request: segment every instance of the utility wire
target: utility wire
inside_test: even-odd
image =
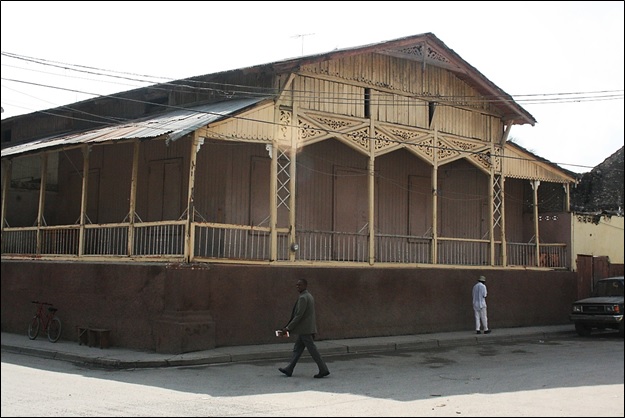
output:
[[[194,90],[204,90],[227,94],[232,92],[223,88],[241,89],[236,93],[253,95],[261,93],[265,95],[280,94],[277,89],[253,86],[213,82],[189,79],[176,80],[160,76],[152,76],[135,74],[65,63],[59,63],[38,58],[28,57],[2,51],[2,55],[15,59],[33,62],[41,65],[55,67],[73,71],[83,72],[100,76],[118,78],[144,83],[155,83],[156,79],[170,81],[159,84],[163,86],[185,87]],[[623,99],[625,90],[599,90],[601,91],[579,92],[540,93],[512,95],[513,98],[500,95],[496,96],[452,95],[439,95],[431,97],[432,100],[459,100],[468,105],[475,104],[514,102],[532,104],[555,102],[574,102]],[[327,93],[332,100],[326,102],[335,104],[348,103],[350,99],[362,101],[361,93],[343,93],[339,95],[332,93]],[[323,93],[319,95],[312,95],[307,91],[289,90],[296,100],[324,100]],[[375,104],[382,104],[389,103],[395,106],[402,104],[402,99],[387,99],[376,97]],[[202,87],[184,84],[181,82],[193,84],[220,86],[220,88],[212,87]],[[428,106],[427,102],[419,104],[404,99],[406,104]],[[114,73],[123,74],[119,76]]]
[[[87,92],[78,90],[27,82],[13,79],[2,78],[2,80],[11,81],[67,91],[89,95],[100,98],[109,98],[145,104],[154,105],[170,109],[183,110],[189,111],[191,109],[181,106],[154,103],[153,102],[111,95],[100,95],[96,93]],[[415,144],[421,147],[432,149],[446,150],[490,157],[489,153],[481,151],[471,151],[425,144]],[[273,125],[282,126],[280,123],[249,118],[229,114],[229,118]],[[331,134],[350,135],[343,132],[326,128],[316,128],[308,127],[305,129]],[[499,158],[511,159],[527,161],[534,161],[534,159],[500,155]],[[583,168],[594,168],[591,166],[553,162],[548,162],[553,164],[560,165],[573,166]],[[196,114],[206,114],[220,116],[224,116],[220,113],[206,111],[192,110]],[[63,117],[72,119],[74,117],[54,113],[50,111],[40,111],[40,113],[49,114],[53,116]],[[113,126],[116,124],[97,121],[91,121],[104,125]],[[401,144],[406,143],[398,140],[389,140],[387,141]],[[362,139],[373,140],[377,139],[369,136],[363,136]],[[231,140],[237,138],[227,138]],[[156,129],[156,126],[150,125]],[[224,137],[224,135],[216,135]]]
[[[623,98],[622,90],[602,90],[604,91],[567,93],[538,94],[518,95],[517,102],[525,100],[533,104],[558,102],[560,103],[590,101],[619,100]],[[112,70],[105,70],[94,67],[89,67],[73,64],[60,63],[37,58],[23,56],[2,51],[2,55],[12,58],[60,68],[67,70],[83,72],[105,77],[121,78],[144,83],[152,83],[156,79],[169,80],[163,77],[140,75],[129,73],[121,73],[133,75],[135,77],[119,76],[112,74],[107,74],[102,72],[120,73]],[[452,96],[436,96],[435,99],[443,99],[460,100],[465,104],[477,103],[481,104],[508,101],[514,102],[514,99],[498,97]],[[134,100],[110,95],[102,95],[35,83],[31,83],[20,80],[3,78],[3,80],[65,90],[100,97],[111,97],[124,100]],[[380,99],[372,100],[373,104],[399,106],[403,105],[402,101],[395,96],[391,99]],[[306,96],[302,95],[298,96],[297,91],[289,90],[295,99],[304,100],[320,99],[323,95],[315,96],[309,96],[310,92],[305,92]],[[341,104],[349,103],[349,93],[345,99],[334,94],[325,103]],[[198,83],[203,83],[249,89],[255,89],[255,86],[230,85],[219,83],[204,82],[199,80],[182,80]],[[225,95],[232,94],[233,92],[221,89],[210,88],[192,87],[195,91],[195,89],[214,91]],[[404,99],[404,103],[414,106],[429,106],[428,102],[418,103]],[[84,113],[90,116],[100,118],[101,116],[85,112],[63,105],[62,108]],[[246,94],[257,94],[257,91],[243,90],[235,93],[240,97]],[[160,83],[177,87],[191,87],[180,84]],[[358,94],[354,100],[362,101],[362,96]],[[123,119],[108,118],[114,122],[118,122]],[[155,104],[151,102],[143,102],[154,105],[172,107],[165,105]],[[139,79],[135,76],[151,78],[149,80]],[[438,103],[438,105],[451,105],[455,104]],[[328,133],[334,133],[330,130],[323,130]],[[559,163],[565,165],[573,166],[573,164]],[[265,97],[271,97],[265,93]],[[520,99],[524,96],[528,99]],[[91,122],[104,124],[103,122]],[[161,89],[167,91],[170,89]]]

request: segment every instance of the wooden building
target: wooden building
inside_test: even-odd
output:
[[[436,37],[429,33],[375,44],[165,83],[2,121],[2,329],[20,330],[28,317],[28,300],[52,297],[66,308],[64,338],[74,338],[74,328],[89,322],[112,330],[112,339],[119,345],[181,353],[221,345],[271,342],[270,333],[290,312],[293,277],[308,277],[314,295],[334,301],[332,308],[319,301],[320,337],[339,338],[462,329],[471,329],[472,313],[464,313],[473,279],[481,273],[499,278],[491,284],[507,295],[534,299],[531,307],[508,299],[499,326],[563,322],[576,289],[572,266],[569,185],[576,181],[571,173],[508,141],[512,126],[537,122],[522,107]],[[417,292],[422,317],[416,323],[409,318],[414,308],[403,291]],[[231,325],[248,321],[252,330],[234,330]]]

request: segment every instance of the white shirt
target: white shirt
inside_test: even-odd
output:
[[[486,307],[487,288],[483,282],[479,282],[474,285],[472,292],[473,308],[478,310]]]

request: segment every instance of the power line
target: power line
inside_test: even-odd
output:
[[[391,104],[395,106],[403,105],[422,106],[429,106],[428,101],[445,100],[452,102],[456,100],[462,102],[456,104],[475,105],[493,103],[515,102],[529,104],[560,103],[613,100],[620,100],[624,98],[624,90],[600,90],[595,91],[543,93],[520,94],[509,97],[499,95],[495,96],[489,95],[476,96],[472,95],[438,95],[429,97],[422,103],[416,103],[408,99],[386,98],[376,97],[372,99],[374,104],[381,105]],[[176,80],[160,76],[141,75],[72,64],[63,63],[9,53],[2,51],[2,55],[12,58],[36,63],[41,65],[56,67],[68,70],[88,73],[94,75],[124,79],[144,83],[155,83],[154,79],[166,80],[168,81],[149,88],[159,88],[159,86],[173,86],[179,88],[190,88],[192,92],[196,89],[228,94],[233,92],[224,89],[225,86],[240,90],[235,93],[253,95],[259,94],[266,95],[276,95],[280,93],[278,89],[271,88],[194,80],[190,79]],[[330,104],[347,104],[362,100],[362,95],[357,93],[332,93],[313,95],[308,91],[289,90],[295,100],[318,100]],[[193,86],[193,84],[218,86],[221,88]],[[139,79],[128,75],[143,77],[148,79]],[[115,73],[124,74],[121,76],[115,75]],[[181,84],[182,82],[191,84]]]
[[[602,91],[563,93],[535,94],[520,95],[516,97],[526,97],[528,101],[541,102],[558,102],[563,103],[570,102],[616,100],[623,98],[622,90],[600,90]],[[7,78],[2,78],[3,80],[68,91],[99,97],[107,97],[144,103],[163,107],[188,110],[188,108],[166,105],[120,97],[113,95],[103,95],[77,90]],[[374,102],[379,105],[387,105],[400,106],[405,103],[415,106],[426,106],[430,103],[418,103],[394,99],[390,100],[381,99]],[[337,104],[346,103],[353,103],[356,99],[360,104],[363,97],[354,95],[354,99],[338,97],[334,93],[331,97],[328,92],[328,100],[324,102]],[[148,87],[158,89],[160,85],[169,85],[177,87],[189,87],[193,89],[208,90],[221,93],[225,95],[234,93],[222,89],[195,87],[169,83],[163,83],[156,86]],[[109,119],[113,124],[129,120],[120,118],[108,118],[86,112],[67,106],[61,106],[61,108],[83,113],[89,116],[98,118]],[[475,96],[436,96],[431,99],[476,100]],[[68,67],[75,64],[64,64],[64,69],[85,72],[105,77],[112,77],[112,75],[94,71],[83,71]],[[480,97],[477,103],[502,102],[501,97],[492,98]],[[324,95],[302,96],[294,94],[293,98],[302,100],[320,98]],[[35,58],[25,57],[3,52],[2,54],[10,58],[40,60]],[[239,97],[243,97],[247,94],[259,94],[255,91],[233,92]],[[106,124],[105,122],[79,118],[71,116],[68,118],[102,124]],[[565,163],[553,163],[563,165],[587,168],[593,168],[590,166],[578,165]],[[150,84],[151,80],[140,80],[135,78],[117,77]],[[203,82],[199,80],[182,80],[219,85],[223,83]],[[263,89],[252,86],[230,85],[236,87]],[[342,133],[337,131],[316,129],[328,133]],[[62,117],[68,116],[55,114],[49,111],[45,114]],[[437,104],[444,106],[454,106],[454,103],[442,103]],[[42,65],[53,65],[45,62],[36,62]],[[99,69],[92,67],[85,67],[102,71],[112,71]],[[254,122],[271,123],[266,121],[254,120]],[[264,97],[271,97],[271,94],[264,93]],[[160,78],[164,79],[164,77],[145,76],[145,77]],[[506,97],[506,101],[515,101]],[[165,91],[170,91],[170,89],[160,88]],[[545,97],[538,100],[537,97]]]
[[[186,107],[154,103],[149,101],[134,99],[112,95],[102,95],[78,90],[26,82],[17,80],[1,78],[4,80],[37,85],[43,87],[65,90],[78,93],[90,95],[100,98],[109,98],[144,104],[154,105],[166,108],[180,110],[190,110]],[[478,155],[490,156],[489,152],[478,152],[439,146],[424,144],[417,144],[420,146],[426,148],[453,151]],[[280,123],[249,118],[238,116],[228,116],[229,118],[273,125],[282,126]],[[331,134],[335,134],[346,135],[343,132],[326,128],[318,128],[308,127],[304,129]],[[40,111],[40,113],[48,114],[53,116],[62,117],[79,120],[87,120],[60,114],[56,114],[49,111]],[[586,168],[594,168],[591,166],[579,165],[575,164],[552,162],[548,162],[552,164],[571,166]],[[499,158],[513,159],[527,161],[535,161],[534,159],[530,159],[518,157],[506,156],[500,155]],[[193,112],[199,114],[206,114],[223,116],[219,113],[195,110]],[[90,121],[101,125],[114,126],[116,123],[108,123],[100,121]],[[403,141],[387,139],[389,142],[393,142],[404,145]],[[365,136],[361,139],[372,140],[376,140],[375,137]],[[75,110],[66,106],[62,106],[71,110]],[[139,122],[136,126],[141,126]],[[126,121],[133,121],[128,119]]]
[[[123,79],[145,83],[168,85],[179,87],[198,88],[190,85],[180,84],[182,82],[199,85],[213,85],[221,87],[244,88],[251,90],[270,90],[276,94],[278,89],[269,89],[265,87],[250,86],[200,80],[195,80],[191,78],[181,79],[177,79],[160,76],[144,75],[134,73],[124,72],[74,64],[65,63],[38,58],[23,56],[17,54],[2,52],[1,55],[20,60],[35,63],[44,66],[48,66],[73,71],[97,75],[107,77]],[[155,81],[155,79],[160,80],[162,81]],[[170,83],[175,81],[176,83]]]

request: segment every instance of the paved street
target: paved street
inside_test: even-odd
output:
[[[2,416],[412,416],[623,416],[624,364],[623,339],[613,332],[585,338],[571,336],[547,341],[499,342],[483,345],[462,345],[414,350],[397,350],[384,353],[326,356],[332,374],[326,379],[313,379],[317,366],[308,358],[303,358],[290,379],[284,376],[276,369],[285,364],[286,359],[193,366],[115,370],[75,365],[71,363],[2,351]]]

